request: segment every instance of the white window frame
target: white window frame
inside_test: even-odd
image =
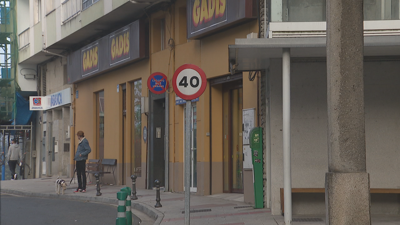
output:
[[[64,24],[77,16],[81,11],[82,4],[82,0],[66,0],[61,3],[61,8],[62,8],[61,12],[62,18],[62,24]]]
[[[270,22],[269,27],[269,38],[295,37],[326,37],[326,22]],[[364,35],[367,36],[392,35],[400,35],[400,20],[380,20],[378,21],[364,21]]]
[[[46,16],[55,10],[55,3],[56,5],[55,1],[57,0],[45,0],[46,14]]]
[[[42,13],[42,7],[41,9],[42,1],[40,0],[34,0],[34,16],[33,14],[34,18],[33,17],[34,21],[34,24],[36,24],[40,22],[41,21]]]

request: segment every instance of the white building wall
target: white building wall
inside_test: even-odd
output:
[[[68,176],[69,170],[69,161],[70,157],[68,152],[70,151],[64,152],[64,144],[69,143],[70,139],[65,136],[68,130],[68,125],[70,125],[70,116],[71,114],[69,105],[65,105],[49,110],[47,110],[51,111],[52,131],[52,136],[57,144],[57,151],[53,154],[55,155],[54,160],[48,156],[45,160],[51,160],[51,175],[56,176]],[[72,88],[72,85],[67,84],[65,79],[65,75],[64,67],[66,64],[66,58],[56,58],[56,59],[46,64],[46,95],[50,95],[57,92],[67,88]],[[48,146],[50,147],[46,147],[49,151],[53,151],[53,146]]]
[[[292,188],[324,188],[325,174],[328,170],[327,125],[327,97],[326,64],[322,59],[310,61],[292,59],[291,68],[291,130]],[[400,155],[398,149],[400,145],[400,90],[400,76],[398,76],[400,69],[400,63],[396,61],[367,61],[364,67],[365,81],[365,106],[367,161],[367,172],[370,173],[371,188],[400,188],[400,180],[396,178],[400,167],[399,163]],[[281,214],[280,190],[283,186],[283,157],[282,120],[282,66],[281,59],[272,59],[270,64],[271,86],[271,119],[272,205],[271,210],[274,215]],[[293,214],[325,214],[324,199],[324,194],[293,194]],[[379,197],[373,196],[372,201],[372,213],[398,213],[400,208],[398,203],[391,201],[379,204]]]
[[[17,79],[18,85],[19,85],[22,91],[37,91],[37,76],[36,65],[24,65],[18,64],[17,67],[17,75],[16,73]],[[32,76],[33,75],[36,77],[33,79],[28,78]]]
[[[29,14],[29,0],[20,0],[16,3],[18,4],[17,9],[17,34],[19,34],[26,29],[30,27],[30,22],[29,24],[30,19]]]

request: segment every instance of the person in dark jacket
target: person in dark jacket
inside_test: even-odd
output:
[[[78,188],[73,192],[81,192],[85,193],[86,191],[86,170],[85,172],[86,164],[86,160],[88,159],[88,155],[91,151],[91,149],[87,140],[84,136],[84,132],[83,131],[79,131],[78,130],[77,135],[79,142],[76,153],[74,159],[76,162],[76,167],[78,182]]]

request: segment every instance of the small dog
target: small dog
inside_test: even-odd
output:
[[[62,194],[63,196],[64,194],[65,189],[66,191],[67,183],[64,181],[66,180],[60,179],[58,178],[55,183],[56,191],[56,192],[59,196],[60,192],[61,189]]]

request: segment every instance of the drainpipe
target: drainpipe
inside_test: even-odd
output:
[[[291,182],[291,140],[290,133],[291,129],[290,124],[290,48],[283,48],[282,63],[283,99],[283,153],[284,175],[284,217],[285,225],[290,225],[292,220],[292,211]]]
[[[168,191],[169,189],[169,94],[167,90],[165,93],[165,134],[164,139],[165,157],[165,178],[164,187],[165,185],[164,191]]]

